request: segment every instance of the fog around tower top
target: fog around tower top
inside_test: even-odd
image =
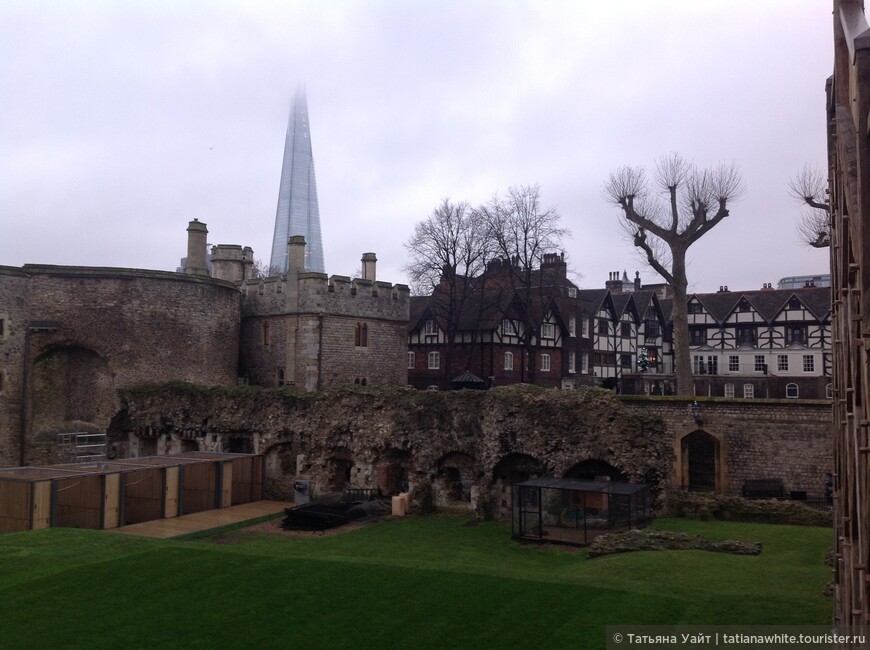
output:
[[[0,106],[0,265],[35,263],[175,269],[186,250],[185,225],[194,217],[208,224],[210,242],[250,245],[261,260],[270,257],[288,112],[301,83],[307,96],[327,273],[354,275],[364,250],[378,253],[378,279],[403,283],[404,247],[414,225],[446,197],[478,204],[514,185],[541,184],[545,203],[557,206],[573,234],[564,251],[586,286],[602,286],[609,271],[639,271],[647,283],[659,279],[637,263],[633,248],[621,238],[615,209],[602,197],[602,183],[612,169],[624,164],[651,166],[660,155],[676,151],[704,166],[735,160],[749,189],[727,219],[693,248],[689,274],[695,290],[754,289],[785,276],[825,272],[828,252],[805,248],[793,227],[801,208],[788,197],[787,182],[805,163],[825,163],[825,83],[832,65],[830,5],[816,0],[733,0],[589,3],[551,1],[410,3],[395,0],[312,3],[234,2],[130,3],[12,0],[0,4],[0,85],[4,99]]]

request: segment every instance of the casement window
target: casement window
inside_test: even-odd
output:
[[[707,344],[707,327],[693,327],[689,326],[689,344],[694,346]]]
[[[576,370],[575,366],[576,356],[575,352],[570,351],[568,355],[568,374],[575,374]]]
[[[410,370],[416,369],[416,357],[415,352],[409,350],[408,355],[408,364],[407,368]]]
[[[509,351],[504,353],[504,370],[509,371],[514,369],[514,356],[512,352]]]
[[[503,336],[518,336],[518,325],[516,321],[508,319],[504,319],[501,324],[501,332]]]
[[[368,339],[368,328],[366,323],[357,323],[355,329],[354,339],[354,343],[355,347],[367,347]]]
[[[428,357],[428,369],[432,370],[436,370],[440,369],[440,352],[429,352]]]
[[[605,318],[600,318],[598,324],[598,331],[599,335],[606,336],[610,334],[610,325],[609,321]]]
[[[589,374],[589,355],[586,351],[581,354],[581,374]]]
[[[550,323],[543,323],[541,326],[541,339],[555,339],[555,328],[554,324]]]
[[[738,345],[755,345],[756,341],[756,327],[753,325],[738,325],[736,329],[736,341]]]
[[[436,321],[432,319],[425,321],[424,330],[424,336],[437,336],[438,332],[438,327]]]
[[[576,336],[576,320],[574,316],[570,316],[568,324],[569,336],[574,337]]]
[[[591,319],[581,318],[581,336],[584,338],[589,338],[590,334],[590,325]]]
[[[807,342],[807,330],[806,326],[786,326],[786,345],[805,345]]]
[[[660,331],[659,322],[654,319],[647,319],[645,322],[645,334],[646,338],[656,338],[660,336]]]
[[[551,368],[551,359],[549,354],[541,354],[541,372],[549,372]]]
[[[632,335],[632,328],[631,323],[623,322],[621,325],[621,337],[626,338],[630,338]]]
[[[628,354],[620,354],[620,363],[621,367],[626,368],[631,368],[632,362],[632,355]]]

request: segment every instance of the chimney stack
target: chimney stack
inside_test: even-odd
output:
[[[209,275],[207,263],[207,236],[208,232],[206,224],[195,219],[190,222],[187,230],[188,234],[188,250],[184,268],[185,274],[205,276]]]
[[[371,252],[363,253],[361,261],[362,263],[362,279],[374,282],[376,279],[376,263],[377,261],[375,253]]]
[[[297,274],[305,271],[305,244],[306,244],[304,236],[300,235],[294,235],[289,238],[288,245],[288,274]]]

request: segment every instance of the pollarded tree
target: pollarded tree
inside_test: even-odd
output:
[[[652,186],[648,181],[643,168],[626,166],[613,171],[604,185],[605,196],[620,208],[622,224],[631,241],[642,253],[647,264],[667,282],[673,292],[673,336],[675,352],[675,369],[678,395],[691,396],[693,389],[688,327],[686,256],[689,247],[711,230],[729,214],[729,205],[740,197],[744,189],[742,178],[735,164],[724,164],[712,169],[698,169],[675,153],[659,158],[652,176]]]
[[[447,346],[445,356],[446,368],[451,371],[459,323],[467,304],[473,297],[469,283],[483,272],[492,249],[484,223],[476,217],[473,211],[466,202],[453,203],[446,197],[428,217],[415,225],[414,233],[405,246],[412,260],[404,269],[409,273],[412,289],[416,295],[432,295],[432,309],[444,325]]]
[[[825,192],[827,185],[827,181],[822,172],[806,164],[789,183],[789,194],[805,206],[797,226],[798,235],[801,241],[814,248],[824,248],[830,246],[830,205],[825,199]]]

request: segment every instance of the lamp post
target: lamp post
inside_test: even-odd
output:
[[[703,426],[703,421],[701,417],[701,407],[696,400],[694,401],[690,408],[691,413],[695,422],[699,427]]]

